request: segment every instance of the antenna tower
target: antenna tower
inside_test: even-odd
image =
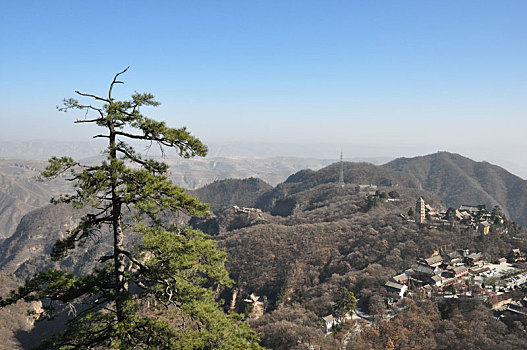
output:
[[[343,187],[344,187],[344,183],[343,166],[343,156],[341,151],[340,158],[340,165],[339,180],[339,184]]]

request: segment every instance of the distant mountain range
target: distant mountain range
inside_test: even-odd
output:
[[[447,206],[457,207],[462,204],[485,204],[490,211],[494,205],[499,205],[507,215],[522,225],[527,225],[527,182],[519,177],[498,166],[485,162],[477,162],[460,155],[446,152],[439,152],[434,154],[411,158],[400,158],[383,165],[383,168],[404,172],[413,178],[425,189],[435,194],[442,199]]]
[[[5,190],[17,193],[22,204],[24,198],[31,198],[34,191],[37,199],[32,208],[19,206],[10,207],[21,219],[13,233],[0,242],[0,269],[9,273],[16,272],[19,277],[28,277],[40,267],[50,267],[49,263],[43,262],[42,255],[50,252],[53,244],[58,238],[65,234],[65,230],[72,227],[81,214],[64,205],[45,205],[47,198],[64,188],[58,184],[52,189],[42,189],[41,184],[30,177],[42,163],[34,163],[32,167],[23,167],[19,162],[17,166],[7,160],[0,170],[11,176],[17,171],[20,178],[25,180],[20,182],[11,181]],[[234,205],[258,207],[277,216],[288,216],[298,208],[302,210],[339,194],[332,189],[339,176],[340,163],[335,163],[317,171],[306,169],[298,171],[288,177],[286,181],[274,187],[259,178],[217,180],[192,192],[205,202],[210,203],[212,211],[217,212]],[[417,180],[405,173],[366,163],[358,163],[344,162],[344,178],[347,183],[372,184],[382,186],[396,186],[417,190],[418,184]],[[269,169],[285,168],[285,157],[275,161],[274,166]],[[77,267],[77,260],[65,261],[73,270],[85,268],[82,263]],[[329,186],[327,190],[311,190],[325,185]],[[232,169],[230,173],[234,176],[239,173]],[[101,250],[107,242],[101,241]],[[187,165],[192,171],[192,163],[188,163]],[[34,188],[33,192],[29,192],[28,188]]]
[[[326,159],[283,157],[210,157],[185,160],[178,157],[169,157],[164,160],[170,165],[170,178],[178,185],[188,189],[197,189],[215,181],[232,178],[246,178],[253,177],[258,178],[274,186],[275,185],[284,181],[290,174],[303,169],[309,168],[317,170],[334,162],[336,160]]]
[[[49,203],[52,196],[72,190],[70,184],[63,180],[56,180],[49,182],[37,182],[36,177],[46,164],[42,161],[6,160],[0,159],[0,238],[7,237],[11,235],[15,230],[23,215],[31,211],[41,207]]]
[[[164,160],[170,165],[170,177],[175,184],[187,189],[197,189],[218,180],[233,178],[258,178],[274,186],[283,181],[292,173],[304,168],[318,169],[333,162],[332,160],[278,157],[270,158],[248,158],[238,157],[202,158],[186,160],[176,157],[168,157]],[[8,237],[13,234],[21,218],[27,213],[48,204],[51,198],[61,193],[66,193],[72,190],[71,183],[63,179],[59,179],[48,182],[37,182],[36,177],[45,167],[47,162],[43,160],[16,159],[12,158],[0,159],[0,239]],[[81,161],[90,164],[98,161],[100,157],[88,157]],[[66,148],[63,153],[57,150],[57,155],[69,154]],[[43,153],[37,153],[33,156],[39,158]]]
[[[93,156],[99,154],[103,147],[102,143],[100,141],[90,142],[67,142],[39,140],[35,140],[33,141],[0,141],[0,157],[5,158],[31,160],[46,160],[52,156],[70,156],[76,158],[82,158],[88,156]]]
[[[369,163],[358,163],[344,162],[345,181],[365,184],[374,183],[385,185],[392,183],[405,187],[422,188],[435,194],[444,201],[446,206],[458,206],[462,204],[486,204],[490,209],[495,205],[499,205],[506,214],[523,225],[527,225],[527,182],[519,177],[498,166],[485,162],[476,162],[460,155],[446,152],[439,152],[431,155],[409,158],[399,158],[379,167]],[[241,157],[224,157],[183,160],[177,157],[168,157],[164,159],[170,166],[170,178],[178,185],[188,189],[197,189],[200,194],[207,201],[225,190],[226,182],[213,190],[205,186],[219,180],[251,177],[263,180],[258,186],[268,183],[254,191],[263,196],[263,188],[270,190],[257,203],[253,201],[255,195],[251,193],[250,200],[238,198],[240,205],[246,202],[261,206],[268,211],[271,198],[277,199],[285,193],[297,192],[313,185],[338,181],[339,162],[329,165],[335,160],[282,157],[259,158]],[[7,159],[0,159],[0,238],[11,236],[22,216],[32,210],[47,204],[53,195],[71,190],[70,184],[63,180],[50,183],[37,182],[34,178],[46,163],[42,161]],[[96,161],[96,157],[83,159],[88,163]],[[266,188],[280,184],[276,189]]]
[[[345,183],[342,187],[338,182],[341,164],[337,162],[318,170],[305,169],[295,172],[275,187],[258,178],[218,180],[191,192],[210,204],[216,215],[210,219],[216,222],[201,222],[201,227],[214,228],[217,242],[228,254],[227,267],[239,293],[235,305],[236,311],[244,311],[246,304],[242,299],[251,293],[266,298],[269,306],[268,315],[273,308],[282,311],[294,304],[292,310],[312,318],[311,326],[300,320],[290,322],[307,334],[314,334],[319,348],[330,348],[327,343],[334,341],[320,330],[319,317],[330,314],[340,286],[347,284],[368,308],[375,309],[375,297],[388,279],[408,266],[419,256],[429,256],[436,248],[449,245],[490,252],[496,257],[506,255],[517,244],[525,245],[524,241],[517,241],[509,235],[489,235],[494,241],[473,239],[479,236],[460,231],[421,226],[402,220],[400,213],[406,213],[420,195],[435,207],[440,206],[442,201],[449,205],[467,204],[497,203],[515,219],[515,201],[522,201],[527,192],[525,181],[496,166],[448,153],[438,153],[423,157],[395,160],[382,166],[365,163],[343,162],[342,167]],[[64,205],[47,205],[24,214],[13,235],[0,241],[0,272],[25,279],[37,271],[58,266],[76,273],[86,273],[97,261],[96,257],[109,249],[108,235],[96,236],[97,244],[81,247],[78,252],[58,263],[50,262],[48,255],[54,242],[75,225],[82,213]],[[373,184],[381,192],[397,191],[398,201],[383,201],[370,208],[365,192],[355,189],[358,184]],[[256,329],[265,334],[281,334],[279,321],[276,327],[264,317]],[[233,212],[232,205],[259,207],[265,212],[255,215]],[[13,188],[21,194],[32,182],[8,181],[4,193]],[[0,169],[9,176],[16,176],[19,166],[10,165]],[[19,173],[21,179],[27,178],[35,169],[22,167]],[[198,177],[199,171],[187,165],[192,174]],[[236,174],[236,168],[227,169],[225,174]],[[209,163],[210,175],[218,164]],[[225,301],[233,296],[226,290]],[[128,238],[132,241],[138,237],[130,234]],[[278,161],[273,169],[284,165]],[[283,319],[292,319],[288,313]],[[177,221],[189,219],[177,217]]]
[[[462,204],[486,204],[490,209],[495,205],[501,206],[506,214],[523,225],[527,225],[527,182],[519,177],[498,166],[485,162],[476,162],[460,155],[446,152],[439,152],[431,155],[409,158],[399,158],[379,167],[372,164],[344,162],[345,182],[351,182],[388,184],[393,182],[406,187],[421,187],[439,196],[447,206],[458,206]],[[236,157],[201,158],[186,161],[176,157],[169,157],[165,159],[170,164],[170,176],[176,184],[189,189],[203,188],[198,191],[204,196],[204,191],[209,191],[206,200],[219,195],[222,189],[208,190],[203,186],[219,180],[234,178],[258,178],[271,186],[285,182],[276,188],[269,191],[266,195],[276,199],[284,194],[301,190],[316,184],[338,181],[339,165],[331,160],[283,157],[260,158]],[[37,182],[34,178],[46,163],[42,161],[7,159],[0,159],[0,238],[11,236],[23,215],[48,203],[52,196],[72,189],[66,181],[57,181],[50,183]],[[263,203],[265,195],[258,204],[269,210],[269,202]],[[263,189],[259,188],[256,192],[263,194]],[[96,159],[85,158],[88,163]],[[240,205],[245,201],[239,198]],[[254,193],[250,198],[255,199]]]
[[[498,166],[485,162],[477,162],[460,155],[446,152],[439,152],[434,154],[411,158],[399,158],[381,166],[365,163],[343,162],[344,182],[351,183],[372,184],[384,186],[399,186],[409,188],[421,188],[434,194],[441,199],[446,207],[458,207],[463,204],[474,205],[485,204],[490,211],[495,205],[499,205],[507,216],[523,225],[527,225],[527,181]],[[227,203],[225,197],[228,192],[237,193],[237,197],[246,198],[242,203],[250,204],[272,212],[277,201],[320,184],[337,182],[340,169],[339,163],[334,163],[317,171],[309,169],[299,171],[289,176],[286,181],[263,193],[261,186],[254,192],[246,193],[244,184],[234,182],[228,183],[220,182],[211,187],[211,185],[201,188],[195,192],[202,200],[212,203],[212,208],[218,208]],[[216,197],[220,192],[224,192],[224,197]],[[254,196],[258,193],[259,197]]]
[[[334,144],[321,144],[315,143],[303,144],[281,143],[206,143],[209,149],[208,158],[219,158],[226,157],[259,159],[264,158],[284,158],[323,159],[337,159],[340,151],[344,151],[344,156],[348,158],[350,154],[369,154],[368,156],[352,157],[353,161],[363,161],[380,164],[388,161],[396,157],[378,156],[385,153],[382,148],[378,149],[371,145],[367,147],[358,145],[342,147]],[[71,141],[33,140],[29,141],[0,141],[0,157],[37,160],[44,160],[52,156],[68,155],[76,159],[98,156],[104,147],[103,140]],[[137,149],[141,151],[148,151],[149,155],[159,156],[160,152],[155,146],[145,150],[145,145],[137,144]],[[366,153],[360,151],[366,148],[368,149]]]

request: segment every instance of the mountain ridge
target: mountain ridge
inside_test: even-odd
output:
[[[457,207],[463,204],[484,204],[490,209],[497,204],[503,209],[504,213],[523,225],[527,225],[527,181],[509,172],[503,168],[485,161],[477,162],[459,154],[447,152],[438,152],[433,154],[409,158],[398,158],[381,166],[386,168],[407,173],[418,181],[422,188],[436,194],[444,201],[447,206]]]
[[[525,232],[518,233],[523,240],[515,240],[512,234],[491,233],[483,240],[477,239],[481,234],[441,225],[418,225],[404,217],[409,208],[414,208],[416,199],[422,196],[433,208],[445,209],[439,197],[419,187],[419,180],[405,172],[369,164],[343,162],[345,184],[339,184],[340,163],[335,163],[317,171],[301,170],[289,176],[286,181],[273,187],[258,179],[233,179],[218,181],[194,193],[210,203],[217,218],[218,230],[215,239],[228,255],[227,268],[235,283],[235,290],[224,290],[221,297],[225,300],[233,300],[233,309],[241,313],[248,309],[245,299],[253,293],[259,296],[266,306],[263,316],[251,324],[257,331],[263,333],[262,344],[268,348],[289,349],[303,340],[301,334],[310,334],[310,341],[322,349],[340,349],[337,338],[327,337],[319,324],[319,318],[333,313],[342,286],[354,293],[369,313],[381,314],[386,307],[383,298],[388,295],[384,285],[388,279],[411,264],[418,257],[428,256],[440,247],[448,246],[485,252],[491,260],[503,256],[516,247],[526,250]],[[55,239],[66,233],[67,227],[71,228],[81,214],[64,205],[53,206],[49,205],[26,214],[13,236],[0,242],[0,269],[24,279],[36,271],[55,266],[46,258],[35,255],[48,253]],[[76,273],[90,264],[95,264],[101,251],[84,251],[85,255],[71,256],[60,262],[60,267]],[[249,205],[254,204],[268,209],[262,213],[239,213],[228,207],[234,204]],[[452,160],[449,167],[457,170],[459,178],[468,181],[477,181]],[[421,177],[426,178],[433,167],[419,166]],[[104,249],[105,240],[101,237],[97,249]],[[357,185],[375,185],[365,190]],[[487,313],[482,316],[490,320],[493,316]],[[298,330],[299,334],[289,332],[293,327]],[[300,312],[306,319],[295,317]],[[372,197],[379,199],[371,204]]]

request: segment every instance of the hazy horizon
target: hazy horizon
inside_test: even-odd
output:
[[[241,143],[208,143],[209,151],[207,158],[269,158],[276,157],[314,159],[339,161],[341,151],[345,161],[365,161],[378,165],[386,163],[394,159],[402,157],[410,158],[445,151],[462,155],[476,161],[485,161],[497,165],[522,178],[527,180],[527,164],[516,162],[511,158],[498,157],[500,153],[494,153],[495,157],[486,157],[485,153],[470,152],[448,149],[434,149],[430,147],[420,147],[413,145],[392,145],[388,147],[384,146],[361,144],[291,144]],[[96,142],[90,141],[58,141],[39,139],[41,140],[13,141],[0,140],[0,158],[24,159],[29,160],[45,160],[54,155],[59,156],[66,155],[78,158],[88,158],[97,156],[104,146],[100,140]],[[174,151],[166,153],[172,160],[179,157]],[[157,154],[155,147],[149,150],[150,154]],[[147,151],[139,145],[138,151]]]
[[[389,1],[353,2],[274,1],[245,3],[160,1],[153,5],[135,1],[123,3],[97,1],[81,3],[16,1],[4,4],[1,22],[0,92],[4,98],[0,107],[0,141],[43,139],[92,142],[91,136],[98,131],[93,127],[72,123],[84,113],[60,113],[55,108],[63,99],[75,96],[74,90],[104,95],[114,74],[130,64],[130,70],[121,78],[126,84],[115,87],[115,97],[126,99],[134,91],[152,92],[162,104],[159,108],[144,108],[146,115],[175,127],[187,126],[190,131],[212,147],[210,155],[241,145],[258,145],[238,149],[242,154],[298,156],[337,159],[342,150],[345,158],[364,157],[408,157],[446,151],[497,164],[523,177],[527,177],[527,158],[521,150],[527,148],[524,132],[527,126],[527,52],[526,1],[457,2]]]

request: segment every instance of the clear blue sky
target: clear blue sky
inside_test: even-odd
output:
[[[126,83],[117,90],[117,95],[124,97],[135,90],[152,92],[163,104],[150,114],[175,126],[184,125],[207,142],[271,142],[357,144],[418,147],[426,151],[447,150],[470,155],[499,149],[502,154],[526,148],[527,100],[527,1],[215,1],[3,1],[0,17],[0,92],[2,99],[0,106],[0,139],[89,139],[92,131],[71,123],[76,115],[59,113],[55,109],[63,97],[73,97],[75,89],[103,95],[114,73],[130,64],[130,71],[123,77]]]

